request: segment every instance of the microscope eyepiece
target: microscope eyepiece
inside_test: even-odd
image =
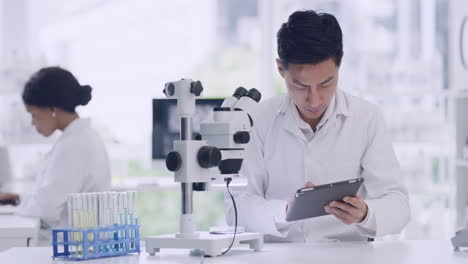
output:
[[[257,89],[253,88],[248,91],[247,96],[251,98],[258,103],[261,99],[261,94]]]
[[[247,89],[241,86],[242,87],[238,87],[235,91],[233,95],[233,97],[237,98],[238,99],[243,96],[247,94],[248,93]]]

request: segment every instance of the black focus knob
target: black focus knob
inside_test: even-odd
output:
[[[192,82],[191,85],[190,92],[196,96],[199,96],[202,92],[203,91],[203,87],[200,81],[194,81],[196,82]]]
[[[248,96],[257,102],[259,102],[261,99],[261,94],[257,89],[253,88],[249,90],[247,96]]]
[[[173,151],[169,153],[168,154],[166,157],[166,166],[168,169],[168,170],[173,172],[179,170],[182,164],[182,159],[179,153],[174,151]]]
[[[194,140],[198,140],[198,141],[202,140],[202,135],[199,133],[194,133],[193,136]]]
[[[250,140],[250,136],[249,132],[245,131],[238,131],[240,132],[236,132],[233,137],[234,142],[238,144],[245,144],[249,142]]]
[[[164,86],[166,86],[164,90],[162,91],[168,96],[173,96],[175,92],[175,87],[173,83],[168,83]]]
[[[197,157],[199,165],[203,168],[209,168],[213,167],[218,166],[221,160],[221,154],[220,150],[215,147],[209,146],[203,146],[198,152]]]
[[[192,187],[193,191],[204,191],[208,188],[206,188],[206,183],[202,182],[197,182],[199,183],[193,183]]]

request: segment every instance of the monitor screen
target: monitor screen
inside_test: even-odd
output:
[[[177,99],[153,99],[152,109],[153,111],[153,121],[152,144],[152,159],[164,159],[169,152],[173,150],[173,141],[180,139],[180,117],[177,108]],[[220,106],[224,99],[196,99],[196,111],[192,118],[192,128],[194,133],[200,133],[200,123],[213,122],[213,108]]]

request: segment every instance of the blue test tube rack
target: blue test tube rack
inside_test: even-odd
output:
[[[61,229],[56,229],[52,230],[52,235],[53,259],[64,259],[77,261],[91,259],[126,255],[130,253],[136,253],[140,254],[140,242],[139,225],[115,225],[111,226],[105,226],[96,228],[84,229],[73,228]],[[72,237],[81,237],[80,241],[73,241]],[[81,248],[80,252],[77,250]]]

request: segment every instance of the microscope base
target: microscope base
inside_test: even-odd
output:
[[[145,238],[146,247],[146,252],[152,255],[160,251],[161,248],[193,249],[190,254],[198,255],[203,254],[206,256],[215,257],[221,255],[224,250],[228,248],[232,241],[233,234],[211,234],[207,232],[199,232],[200,236],[197,238],[178,238],[174,234],[155,236],[150,236]],[[263,234],[257,233],[241,233],[236,235],[233,247],[243,244],[249,244],[249,248],[259,252],[263,246]]]

